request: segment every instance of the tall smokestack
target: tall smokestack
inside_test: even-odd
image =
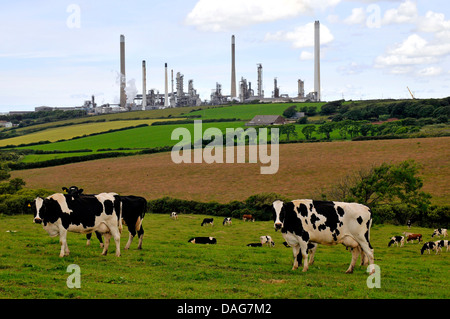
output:
[[[167,67],[167,63],[165,63],[165,100],[164,104],[166,108],[167,107],[169,106],[168,91],[168,78]]]
[[[125,39],[124,35],[120,35],[120,106],[125,108],[126,104],[126,92],[125,90],[126,86],[125,65]]]
[[[146,72],[146,64],[144,59],[142,62],[143,85],[142,94],[142,110],[145,110],[146,108]]]
[[[317,101],[320,101],[321,97],[320,86],[320,25],[319,21],[315,21],[314,28],[314,91],[316,92],[317,96]]]
[[[264,93],[262,89],[262,64],[257,64],[257,93],[259,98],[263,98],[264,97]]]
[[[236,97],[236,83],[235,64],[235,37],[233,34],[231,39],[232,43],[231,46],[232,60],[231,79],[231,98]]]

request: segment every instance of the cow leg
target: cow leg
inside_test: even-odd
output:
[[[353,270],[356,264],[356,262],[360,254],[360,252],[358,247],[353,248],[351,252],[352,254],[352,259],[349,267],[346,272],[347,273],[353,273]]]
[[[302,273],[307,271],[309,267],[308,259],[308,255],[307,242],[306,244],[305,242],[304,247],[300,246],[300,250],[302,258],[304,258],[303,265]]]
[[[300,246],[298,245],[294,245],[296,246],[292,246],[293,250],[294,263],[293,266],[292,270],[296,270],[298,267],[300,261],[301,264],[301,256],[303,255],[299,254],[300,252]],[[298,260],[298,256],[300,259],[300,260]]]
[[[367,257],[368,258],[369,266],[370,267],[373,263],[374,265],[374,255],[373,250],[370,246],[370,243],[364,238],[359,238],[358,242],[362,250]],[[371,270],[370,274],[372,274],[375,272],[375,268],[371,266]]]
[[[107,232],[108,233],[104,233],[105,240],[104,245],[103,252],[102,250],[102,255],[107,255],[107,253],[109,246],[111,237],[111,233]]]
[[[317,247],[317,244],[315,244],[314,248],[310,249],[309,252],[309,265],[312,265],[314,262],[314,258]]]
[[[67,230],[63,229],[60,229],[60,242],[61,246],[59,258],[60,257],[68,256],[70,253],[69,249],[67,245]]]
[[[121,233],[119,229],[114,227],[111,227],[111,234],[113,237],[115,242],[116,248],[116,254],[114,254],[118,257],[120,257],[121,254],[120,249],[120,235]]]
[[[128,250],[132,242],[134,237],[136,234],[136,233],[133,229],[133,234],[130,230],[129,234],[129,238],[127,243],[124,248],[126,250]]]
[[[96,232],[96,236],[100,243],[100,247],[102,248],[104,246],[102,238],[102,234],[100,232],[96,231],[95,234]]]
[[[88,233],[87,235],[86,233],[86,240],[87,238],[86,246],[90,246],[91,242],[92,233]]]
[[[141,226],[137,233],[138,235],[139,241],[138,245],[138,249],[142,249],[142,245],[144,232],[142,225]]]

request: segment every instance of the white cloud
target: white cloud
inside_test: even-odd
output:
[[[382,22],[383,25],[392,24],[413,23],[417,21],[418,15],[418,11],[416,3],[408,0],[399,5],[399,7],[395,9],[390,9],[385,12]]]
[[[300,60],[311,60],[315,57],[314,56],[313,52],[307,51],[302,51],[300,55]]]
[[[445,20],[445,15],[441,13],[437,13],[430,11],[428,11],[425,16],[418,21],[417,26],[418,30],[424,32],[442,32],[449,31],[450,29],[450,20]]]
[[[351,25],[356,24],[361,24],[365,23],[366,19],[365,9],[363,8],[355,8],[353,9],[352,10],[352,14],[344,20],[344,23],[347,24]]]
[[[298,27],[291,31],[281,31],[274,33],[267,33],[264,40],[267,41],[284,41],[291,42],[294,48],[314,47],[314,23],[312,22],[302,26]],[[320,41],[321,45],[329,43],[333,41],[334,37],[329,29],[325,25],[321,24],[320,27]]]
[[[445,42],[435,41],[431,43],[417,34],[412,34],[405,40],[402,43],[387,51],[387,54],[379,56],[375,59],[375,66],[381,68],[389,68],[393,74],[403,74],[408,73],[414,70],[411,66],[417,66],[440,62],[445,56],[450,55],[450,42]],[[438,67],[426,67],[417,72],[420,74],[429,76],[442,74],[442,70]]]
[[[443,71],[442,68],[438,67],[428,67],[423,69],[422,69],[418,71],[418,74],[422,76],[433,76],[440,75],[442,72]]]
[[[199,29],[205,31],[212,31],[216,32],[234,30],[242,27],[260,23],[269,22],[295,17],[303,13],[311,13],[317,10],[323,10],[336,5],[342,0],[281,0],[277,1],[269,0],[230,0],[226,1],[212,0],[199,0],[185,19],[185,24],[195,26]]]

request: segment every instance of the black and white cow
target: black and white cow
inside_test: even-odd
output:
[[[440,252],[441,252],[443,247],[446,247],[446,252],[448,252],[449,246],[449,241],[447,240],[438,240],[440,241],[436,241],[435,243],[437,247],[436,250]]]
[[[189,238],[188,242],[196,244],[216,244],[217,242],[216,238],[212,237],[194,237],[190,239]]]
[[[275,244],[272,238],[271,237],[266,235],[267,236],[260,236],[260,241],[262,245],[266,244],[271,247],[274,247],[275,245]]]
[[[34,222],[41,224],[50,236],[54,237],[59,235],[61,244],[60,257],[68,256],[70,252],[67,243],[67,231],[86,234],[96,231],[105,235],[105,243],[102,255],[106,255],[108,250],[110,240],[113,236],[116,246],[116,256],[120,256],[120,236],[122,228],[121,221],[121,199],[116,193],[102,193],[97,195],[84,197],[78,197],[60,193],[56,193],[45,198],[38,197],[33,201],[34,218]]]
[[[223,226],[227,225],[231,226],[232,224],[232,218],[230,217],[225,217],[223,221]]]
[[[286,241],[293,249],[294,261],[293,270],[297,269],[303,257],[303,271],[308,271],[308,243],[313,243],[331,245],[342,243],[344,245],[352,248],[352,258],[351,263],[346,272],[351,274],[361,251],[357,248],[359,247],[368,259],[370,265],[374,264],[374,258],[373,249],[370,243],[370,229],[372,221],[370,209],[362,204],[341,202],[321,201],[303,199],[285,203],[279,200],[273,201],[273,217],[275,230],[281,230],[283,236]],[[375,272],[373,267],[371,273]]]
[[[137,233],[139,240],[138,245],[138,249],[142,249],[142,244],[144,232],[142,225],[143,219],[147,210],[147,202],[145,198],[132,195],[127,196],[119,196],[122,204],[122,223],[128,227],[129,235],[129,239],[124,248],[128,250],[134,238]],[[87,198],[90,196],[97,196],[92,194],[91,195],[83,194],[83,190],[75,186],[68,187],[70,188],[62,187],[72,198]],[[102,236],[96,231],[96,235],[100,242],[101,247],[102,245]],[[91,233],[86,235],[87,239],[87,245],[89,245],[92,234]]]
[[[435,242],[426,242],[421,249],[421,255],[423,255],[424,251],[427,250],[429,254],[431,254],[431,250],[435,250],[437,255],[438,250]]]
[[[439,228],[437,229],[435,229],[431,237],[437,236],[441,237],[440,236],[446,237],[447,235],[447,229]]]
[[[214,219],[212,218],[204,218],[201,224],[201,226],[208,224],[212,226],[213,226]]]
[[[172,212],[170,217],[175,220],[179,219],[178,218],[178,214],[176,212]]]
[[[400,242],[400,246],[401,248],[404,244],[404,236],[393,236],[388,244],[388,248],[389,247],[393,244],[395,243],[397,246],[397,248]]]

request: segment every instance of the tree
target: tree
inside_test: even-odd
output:
[[[283,115],[286,118],[291,118],[295,116],[297,111],[296,109],[296,105],[293,105],[284,110]]]
[[[422,179],[417,175],[421,166],[412,160],[408,160],[397,164],[388,164],[384,163],[377,167],[372,168],[367,174],[362,174],[360,181],[350,188],[350,193],[355,197],[356,201],[372,207],[385,204],[404,204],[411,208],[413,207],[421,211],[426,211],[430,203],[430,195],[420,191],[423,185]]]
[[[286,140],[288,141],[290,140],[290,136],[291,134],[296,137],[298,136],[295,125],[293,124],[285,124],[280,127],[280,134],[286,134]]]
[[[310,139],[312,134],[316,129],[315,125],[307,125],[302,128],[302,132],[305,136],[305,137],[307,140]]]
[[[324,124],[319,126],[317,130],[318,133],[322,133],[325,134],[327,140],[331,139],[330,138],[330,134],[333,130],[335,126],[333,122],[327,122]]]

